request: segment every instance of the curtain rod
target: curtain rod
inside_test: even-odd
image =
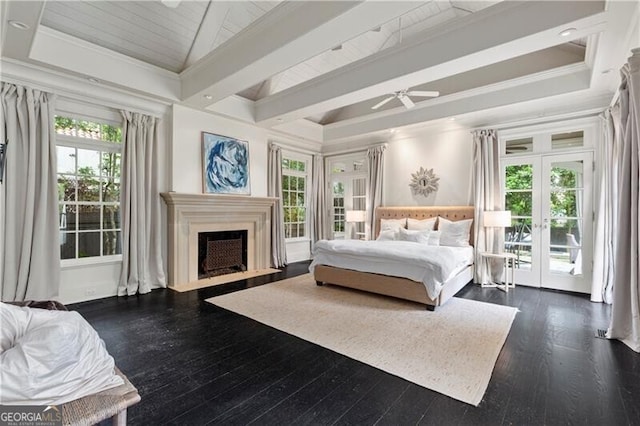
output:
[[[272,145],[270,144],[276,145],[285,150],[295,152],[300,154],[313,155],[318,155],[321,153],[319,152],[297,147],[290,145],[286,143],[283,143],[277,140],[269,140],[269,144]]]
[[[539,125],[574,119],[586,118],[596,116],[604,110],[604,108],[597,108],[590,110],[584,111],[577,113],[573,113],[552,117],[542,117],[538,119],[535,119],[512,123],[506,123],[499,125],[490,125],[479,127],[470,128],[468,132],[473,132],[479,130],[485,130],[489,129],[500,130],[509,130],[532,126],[535,125]]]
[[[380,146],[388,147],[388,143],[384,142],[385,143],[378,143],[358,148],[347,149],[338,151],[331,152],[331,153],[323,154],[324,157],[331,157],[335,156],[351,154],[359,152],[366,152],[368,149]]]

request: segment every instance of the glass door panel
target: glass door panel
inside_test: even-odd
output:
[[[505,209],[511,211],[512,217],[512,225],[505,229],[505,242],[504,251],[516,255],[514,266],[515,270],[514,274],[516,282],[531,285],[539,285],[539,257],[536,247],[538,243],[538,236],[535,232],[534,224],[538,223],[538,211],[536,193],[539,189],[536,177],[540,164],[539,158],[523,158],[505,160],[503,166],[503,173]]]
[[[592,168],[592,157],[590,153],[580,153],[549,156],[543,157],[544,184],[543,193],[543,216],[542,229],[543,251],[542,256],[543,262],[542,279],[545,287],[581,292],[588,292],[590,288],[592,215],[584,212],[591,212],[591,193],[584,188],[591,188]]]
[[[333,239],[344,239],[345,233],[345,186],[343,182],[337,180],[332,182],[332,210],[333,208],[332,223]]]

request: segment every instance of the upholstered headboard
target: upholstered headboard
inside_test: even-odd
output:
[[[423,207],[377,207],[375,211],[375,236],[379,235],[380,225],[380,219],[391,219],[412,218],[420,220],[440,216],[453,221],[468,219],[474,219],[474,206],[425,206]],[[475,223],[472,223],[470,235],[470,244],[474,246],[474,229]]]

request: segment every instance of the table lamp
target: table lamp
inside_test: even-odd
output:
[[[491,228],[505,228],[511,226],[511,211],[483,211],[483,226]]]
[[[366,211],[362,210],[347,210],[345,214],[345,221],[348,223],[360,223],[366,221]],[[353,238],[355,231],[355,225],[351,233],[351,238]]]

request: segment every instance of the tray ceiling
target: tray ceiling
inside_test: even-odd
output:
[[[3,25],[2,57],[64,72],[107,88],[218,113],[238,119],[322,141],[347,140],[401,126],[409,126],[454,116],[469,116],[471,125],[482,123],[482,117],[504,116],[504,111],[536,117],[549,111],[587,109],[608,104],[617,85],[617,70],[625,60],[640,20],[638,1],[445,1],[290,1],[123,1],[81,0],[36,2],[2,1],[3,24],[15,19],[26,24],[26,29]],[[415,107],[407,110],[397,98],[374,110],[370,108],[394,92],[405,89],[441,92],[439,97],[414,99]],[[568,37],[559,35],[570,28]]]

